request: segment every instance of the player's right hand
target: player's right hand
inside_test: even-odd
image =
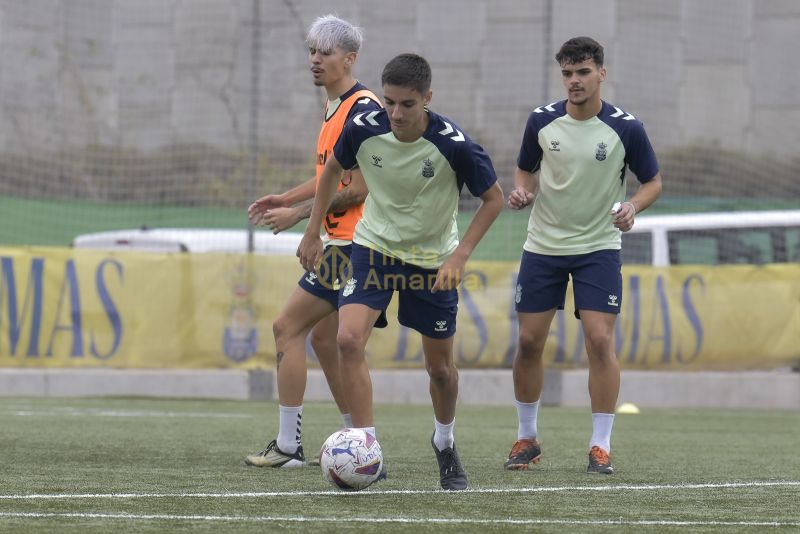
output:
[[[251,204],[248,208],[248,218],[253,225],[257,225],[261,224],[268,210],[280,207],[285,207],[285,204],[281,195],[274,195],[270,194],[260,198]]]
[[[273,234],[277,234],[280,232],[292,227],[300,221],[300,218],[296,209],[291,207],[285,208],[277,208],[271,209],[265,212],[261,219],[264,225],[270,228],[273,232]]]
[[[323,244],[319,235],[305,233],[297,249],[296,255],[299,259],[302,266],[308,272],[314,271],[319,261],[322,257],[323,251]]]
[[[534,194],[522,188],[516,188],[508,195],[507,205],[512,209],[519,210],[527,206],[532,203],[534,199]]]

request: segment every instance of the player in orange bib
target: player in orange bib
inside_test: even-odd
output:
[[[310,331],[312,345],[341,414],[343,427],[352,427],[349,409],[340,382],[338,350],[336,340],[338,325],[338,298],[339,280],[348,267],[354,228],[361,216],[367,192],[365,183],[358,168],[343,173],[332,205],[325,218],[325,255],[319,267],[304,274],[273,325],[277,359],[277,379],[280,417],[278,436],[260,452],[246,457],[245,464],[262,467],[300,467],[306,464],[301,439],[302,406],[307,377],[305,342]],[[310,68],[315,86],[325,88],[328,98],[317,146],[316,177],[284,193],[267,195],[255,201],[248,209],[248,217],[253,224],[263,224],[278,233],[309,217],[319,177],[347,120],[362,115],[365,119],[382,108],[376,96],[353,77],[352,69],[362,42],[361,30],[348,22],[332,15],[317,18],[310,28],[306,40],[309,51]],[[380,318],[378,326],[385,326],[385,318]]]

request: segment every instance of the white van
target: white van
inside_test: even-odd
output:
[[[123,251],[214,253],[246,253],[248,249],[248,234],[246,229],[221,229],[144,228],[91,233],[79,235],[73,241],[72,245],[77,248]],[[269,231],[254,231],[254,250],[255,254],[278,255],[294,255],[304,234],[295,232],[283,232],[276,235]]]
[[[645,216],[636,217],[633,230],[622,234],[622,264],[641,264],[659,266],[683,264],[705,264],[709,265],[747,263],[752,264],[800,262],[800,210],[719,212]]]

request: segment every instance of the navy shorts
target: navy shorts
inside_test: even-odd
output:
[[[299,281],[298,285],[307,292],[330,303],[337,311],[339,307],[339,294],[343,280],[349,279],[352,275],[352,267],[350,261],[350,257],[352,250],[352,245],[330,245],[324,249],[322,260],[317,270],[306,272]],[[375,327],[384,329],[388,324],[385,313],[382,313],[375,323]]]
[[[620,250],[601,250],[585,254],[561,256],[545,255],[524,251],[520,266],[515,295],[516,311],[524,313],[535,313],[564,308],[567,285],[570,277],[572,278],[576,318],[580,309],[618,314],[622,304],[622,282]]]
[[[313,295],[330,303],[334,309],[338,309],[338,298],[341,282],[351,277],[351,267],[349,259],[351,254],[352,245],[329,245],[324,250],[322,260],[317,270],[306,272],[298,282],[299,286]]]
[[[458,290],[454,289],[432,293],[430,289],[435,281],[437,270],[419,267],[353,243],[351,258],[353,273],[343,286],[339,298],[339,306],[350,304],[362,304],[376,310],[386,311],[395,290],[399,293],[398,319],[401,324],[431,338],[446,339],[455,335],[458,304]]]

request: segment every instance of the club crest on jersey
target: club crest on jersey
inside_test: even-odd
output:
[[[423,166],[421,174],[425,178],[431,178],[434,176],[435,172],[434,168],[433,163],[430,159],[427,158],[423,160]]]
[[[606,159],[607,155],[607,146],[604,142],[600,142],[597,146],[598,147],[595,156],[598,161],[603,161]]]

